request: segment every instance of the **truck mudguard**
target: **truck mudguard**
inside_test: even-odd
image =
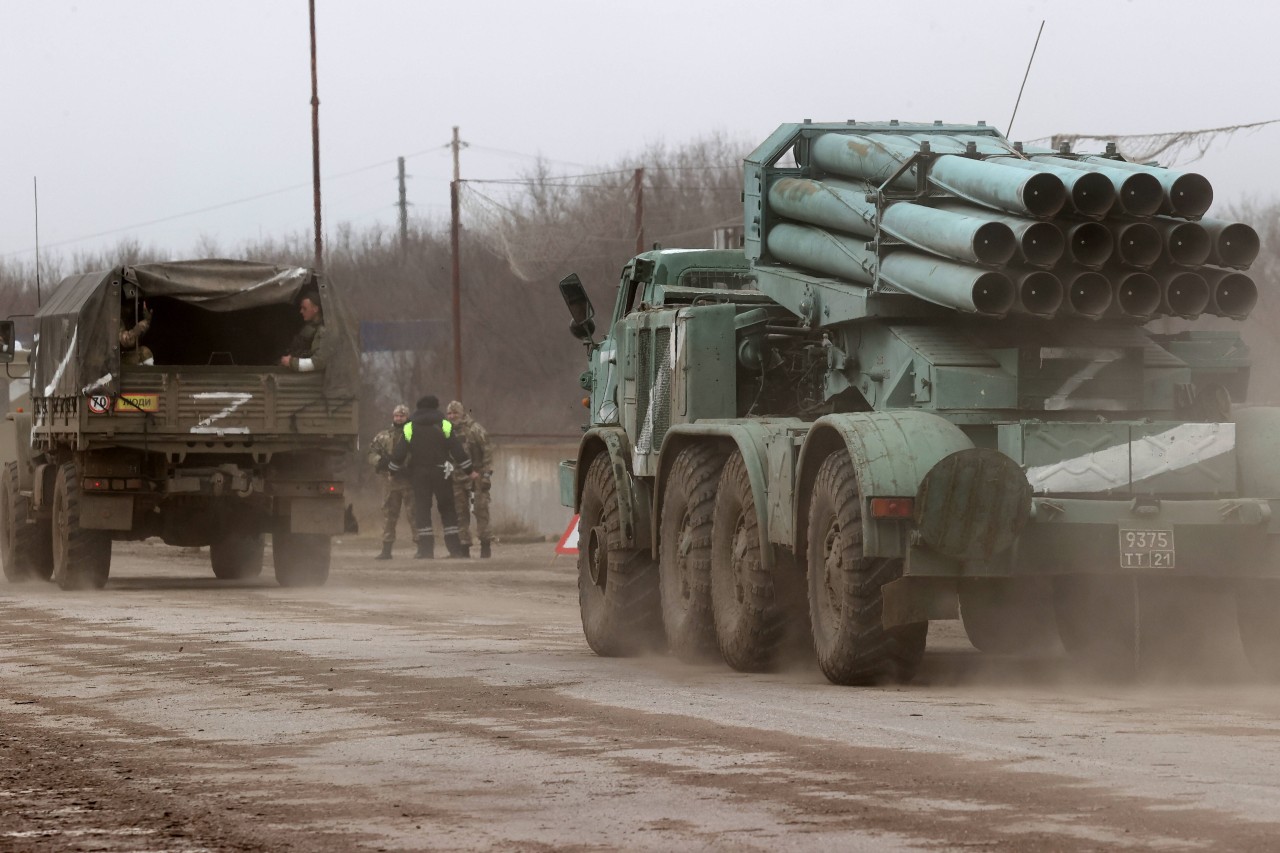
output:
[[[646,482],[633,477],[630,469],[631,443],[622,427],[605,426],[592,429],[586,432],[579,447],[577,462],[575,468],[574,511],[580,511],[585,478],[593,460],[601,453],[607,453],[616,482],[623,542],[619,543],[623,548],[645,547],[651,540],[650,496]]]
[[[866,556],[905,557],[898,521],[879,521],[871,518],[865,503],[869,497],[914,497],[926,474],[940,461],[951,454],[974,446],[968,437],[950,421],[925,411],[899,411],[833,414],[817,420],[809,432],[800,453],[796,491],[794,529],[796,555],[802,556],[807,529],[810,495],[818,469],[829,453],[846,449],[853,463],[863,502],[863,532]]]
[[[788,429],[805,426],[798,418],[779,418],[770,420],[730,421],[705,421],[694,424],[680,424],[671,428],[664,443],[655,484],[654,519],[660,519],[662,511],[661,503],[665,494],[667,477],[674,460],[680,451],[691,444],[704,442],[709,438],[722,440],[726,446],[738,449],[742,453],[752,490],[761,538],[760,546],[762,567],[769,572],[775,567],[775,557],[770,542],[767,458],[767,448],[770,441],[785,434]],[[658,553],[658,524],[652,525],[652,545],[654,554]]]

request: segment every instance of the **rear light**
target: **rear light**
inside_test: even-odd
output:
[[[878,497],[870,499],[870,513],[873,518],[882,519],[904,519],[911,518],[914,513],[914,499],[905,497],[901,498],[894,498]]]
[[[330,495],[339,495],[343,494],[343,484],[340,482],[330,483],[322,484],[322,493]]]
[[[107,479],[91,478],[82,481],[84,490],[110,490],[110,484]]]

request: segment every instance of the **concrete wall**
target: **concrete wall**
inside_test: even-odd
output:
[[[494,530],[512,532],[519,530],[558,537],[565,531],[573,511],[560,505],[558,465],[561,461],[576,456],[577,441],[536,441],[507,439],[494,439],[494,467],[491,511]]]

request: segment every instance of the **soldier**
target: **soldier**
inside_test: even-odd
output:
[[[322,308],[317,294],[309,293],[299,300],[299,310],[304,324],[291,341],[287,353],[280,358],[280,365],[298,372],[306,372],[324,369],[331,355],[327,330],[323,323]]]
[[[438,409],[438,397],[427,395],[420,399],[412,416],[404,431],[405,440],[395,447],[389,467],[393,473],[407,469],[413,489],[413,507],[417,545],[416,558],[434,558],[434,541],[431,512],[433,497],[438,504],[445,541],[450,557],[463,557],[449,473],[458,468],[469,476],[478,477],[471,469],[471,462],[459,436],[453,432],[452,425]]]
[[[472,467],[478,478],[456,469],[453,476],[454,497],[459,517],[459,535],[464,556],[470,557],[470,516],[474,511],[481,558],[491,558],[490,499],[492,460],[487,433],[483,426],[469,416],[460,401],[451,401],[447,407],[446,416],[460,435],[472,462]]]
[[[145,301],[141,302],[140,318],[131,323],[135,318],[130,315],[129,305],[127,301],[122,304],[121,325],[119,335],[119,342],[121,350],[121,363],[125,365],[154,365],[154,358],[151,349],[141,344],[141,340],[149,330],[153,314]]]
[[[407,471],[391,473],[390,464],[395,445],[403,441],[404,426],[409,416],[409,409],[405,404],[395,405],[392,414],[392,426],[378,433],[371,442],[368,460],[384,478],[386,488],[383,509],[382,551],[374,559],[391,560],[393,546],[396,536],[396,529],[402,508],[413,531],[412,488]]]

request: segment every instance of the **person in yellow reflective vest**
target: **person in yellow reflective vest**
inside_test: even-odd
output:
[[[438,397],[427,395],[418,400],[415,411],[404,429],[404,440],[397,443],[393,451],[389,469],[393,473],[407,469],[413,490],[413,511],[417,551],[415,558],[434,558],[434,535],[431,512],[433,498],[437,505],[443,528],[443,536],[450,557],[465,557],[460,541],[451,477],[455,468],[473,477],[478,477],[459,434],[454,434],[452,425],[440,411]]]

